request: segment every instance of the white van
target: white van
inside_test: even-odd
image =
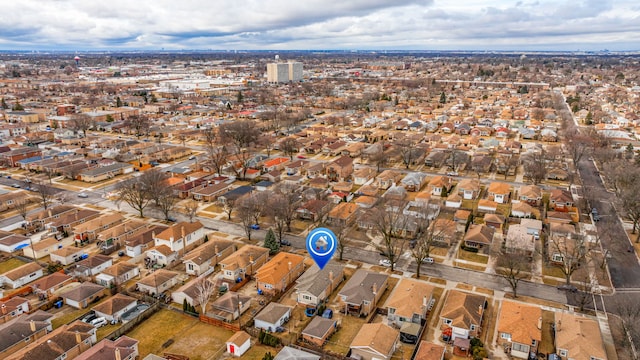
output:
[[[107,320],[103,317],[99,317],[95,319],[93,319],[90,323],[90,324],[97,328],[99,328],[107,324]]]

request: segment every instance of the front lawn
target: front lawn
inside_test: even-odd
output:
[[[458,260],[462,260],[484,264],[488,264],[488,256],[483,255],[476,253],[464,250],[461,247],[458,252]]]
[[[11,258],[5,261],[1,262],[0,263],[0,274],[10,271],[23,265],[26,264],[26,263],[16,258]]]

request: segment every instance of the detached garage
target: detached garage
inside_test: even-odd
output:
[[[250,347],[251,338],[249,334],[243,331],[238,331],[226,342],[227,352],[232,355],[238,357],[242,356]]]

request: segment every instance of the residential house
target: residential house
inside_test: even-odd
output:
[[[108,214],[104,214],[94,219],[90,220],[78,225],[73,228],[74,239],[78,241],[93,241],[97,239],[98,233],[102,232],[123,222],[126,219],[119,213],[110,213]]]
[[[304,174],[309,163],[308,161],[302,160],[297,160],[285,164],[284,169],[287,176],[301,175],[305,175]]]
[[[525,217],[532,217],[534,214],[534,208],[528,203],[523,201],[519,201],[513,200],[511,206],[511,216],[514,217],[524,218]]]
[[[464,232],[465,231],[467,227],[467,223],[470,222],[472,213],[468,210],[457,210],[455,211],[453,220],[456,224],[456,231],[460,232]]]
[[[497,203],[502,204],[508,203],[510,196],[510,191],[511,191],[509,183],[497,182],[492,182],[489,186],[487,190],[487,195],[489,199]]]
[[[540,238],[540,234],[542,231],[542,222],[541,220],[533,219],[521,219],[519,223],[527,228],[527,232],[528,234],[533,235],[536,240]]]
[[[223,278],[234,282],[238,279],[243,279],[247,276],[253,276],[258,269],[268,261],[269,249],[260,246],[248,245],[244,245],[234,253],[223,259],[218,262],[221,269]]]
[[[419,360],[443,360],[446,352],[446,346],[434,343],[423,340],[419,344],[414,359]]]
[[[0,252],[2,252],[10,254],[29,245],[31,240],[29,237],[11,232],[7,231],[0,230]]]
[[[102,286],[91,282],[84,282],[72,289],[66,291],[60,294],[66,304],[79,309],[83,309],[88,307],[92,303],[107,295],[108,290]]]
[[[398,184],[404,176],[404,174],[398,171],[394,170],[386,169],[376,177],[374,182],[375,186],[379,189],[385,190],[389,188],[394,185]]]
[[[155,246],[145,251],[145,257],[146,261],[148,261],[150,266],[170,266],[177,262],[179,257],[178,251],[174,251],[169,247],[165,245],[158,245],[160,246]]]
[[[66,266],[74,263],[75,262],[79,261],[84,253],[84,249],[75,247],[64,247],[54,251],[50,253],[50,258],[51,262],[58,263]]]
[[[0,193],[0,213],[8,210],[15,209],[17,204],[18,204],[22,201],[27,205],[34,200],[29,196],[29,194],[22,190],[17,191]]]
[[[572,261],[571,258],[576,259],[583,257],[586,251],[583,235],[575,235],[567,236],[569,235],[551,234],[546,241],[548,260],[552,263],[563,266],[566,260],[568,264]],[[565,260],[565,256],[569,258]]]
[[[154,236],[154,242],[156,247],[163,245],[167,246],[173,251],[185,254],[187,249],[198,244],[198,242],[204,238],[206,231],[203,224],[198,221],[193,222],[180,222],[173,225]]]
[[[332,209],[329,212],[327,216],[327,223],[337,226],[348,226],[356,220],[356,211],[359,206],[353,203],[342,202],[337,205]]]
[[[36,242],[34,242],[33,245],[25,247],[22,249],[24,256],[28,257],[32,259],[39,259],[49,255],[53,252],[62,247],[62,245],[56,238],[52,237],[48,237]]]
[[[376,170],[372,168],[368,167],[362,167],[354,172],[353,175],[353,181],[355,185],[363,185],[371,180],[375,178],[376,172]]]
[[[164,269],[158,269],[136,282],[136,290],[151,295],[158,295],[171,288],[179,282],[179,273]]]
[[[234,242],[228,240],[217,238],[212,238],[207,242],[188,253],[183,259],[187,274],[198,276],[211,270],[217,265],[219,261],[230,255],[238,249]]]
[[[484,224],[470,224],[470,225],[464,237],[464,242],[465,246],[479,249],[485,247],[489,247],[492,243],[495,230],[492,228]]]
[[[79,276],[88,277],[94,276],[100,273],[107,268],[113,265],[113,259],[109,256],[98,254],[87,257],[86,259],[79,261],[76,265],[72,267],[71,271],[75,276]]]
[[[48,298],[54,294],[58,290],[62,288],[66,285],[73,281],[73,277],[63,272],[55,272],[51,274],[43,277],[31,283],[30,285],[34,293]]]
[[[442,196],[446,195],[450,191],[453,186],[453,180],[451,177],[438,175],[432,178],[429,182],[427,186],[428,192],[435,196]]]
[[[38,263],[34,262],[29,263],[25,264],[4,273],[0,275],[0,283],[11,288],[16,289],[40,278],[43,276],[43,269]]]
[[[454,220],[440,217],[433,220],[429,225],[429,231],[432,237],[432,242],[434,246],[450,247],[451,245],[456,243],[458,237],[457,234],[458,230],[457,228],[457,224]]]
[[[304,271],[304,257],[299,255],[285,252],[280,252],[257,270],[255,277],[258,290],[270,294],[276,294],[285,291],[287,287],[295,281]]]
[[[321,356],[316,355],[300,349],[287,346],[284,346],[276,355],[272,360],[320,360]]]
[[[29,303],[29,299],[24,298],[20,296],[14,296],[10,298],[5,300],[0,300],[0,326],[5,323],[18,316],[22,314],[30,312]]]
[[[44,228],[52,232],[56,232],[60,234],[71,234],[74,228],[88,221],[98,218],[102,214],[98,211],[89,209],[74,209],[73,211],[62,214],[58,217],[46,223]],[[79,239],[75,240],[79,242]]]
[[[331,208],[331,202],[323,200],[316,199],[312,199],[307,201],[299,207],[296,211],[298,218],[305,220],[309,220],[315,222],[319,220],[328,213]]]
[[[418,192],[426,182],[428,176],[424,173],[418,172],[411,172],[406,175],[399,183],[408,191],[413,192]]]
[[[195,307],[200,305],[198,297],[199,292],[198,288],[198,284],[201,280],[201,278],[195,278],[173,291],[171,293],[171,298],[173,302],[179,304],[183,304],[185,300],[190,305]],[[214,284],[208,279],[204,278],[204,280],[214,286]]]
[[[532,206],[540,206],[542,203],[542,190],[539,186],[535,185],[523,185],[520,189],[518,199],[525,202]]]
[[[387,310],[387,318],[390,324],[392,323],[401,328],[406,323],[414,323],[420,325],[427,319],[427,315],[433,306],[435,301],[433,295],[435,287],[422,281],[408,278],[402,278],[395,287],[384,306]]]
[[[345,181],[350,179],[353,172],[353,159],[348,156],[341,156],[328,164],[326,168],[326,172],[328,180],[334,182],[341,181]]]
[[[494,201],[486,199],[480,199],[478,202],[477,210],[480,212],[496,212],[497,210],[498,205],[499,204]]]
[[[91,345],[96,342],[95,327],[78,320],[70,324],[65,324],[51,331],[51,326],[48,322],[49,331],[45,334],[36,321],[36,327],[40,332],[31,336],[24,335],[20,342],[23,344],[19,350],[7,356],[0,355],[6,360],[42,359],[43,360],[74,359],[79,357],[79,355],[91,348]],[[30,343],[27,347],[25,341],[28,337]]]
[[[247,333],[243,331],[238,331],[232,335],[226,342],[226,351],[230,354],[237,357],[241,357],[246,351],[248,351],[251,345],[251,336]]]
[[[344,279],[344,265],[334,262],[329,262],[322,270],[315,264],[310,267],[304,274],[300,276],[296,282],[296,293],[297,303],[309,307],[315,307],[327,301],[331,294]]]
[[[499,232],[502,232],[506,219],[504,215],[495,213],[486,213],[483,218],[484,222],[486,226],[490,227]]]
[[[562,212],[568,212],[574,205],[573,198],[571,194],[568,190],[560,189],[554,189],[550,191],[549,198],[549,206],[551,210]]]
[[[475,200],[480,193],[481,188],[480,187],[480,183],[478,179],[461,179],[457,186],[457,190],[459,195],[465,200]]]
[[[133,310],[137,305],[137,299],[120,293],[117,293],[101,303],[93,307],[92,309],[98,317],[104,317],[108,321],[120,321],[123,315],[129,311]]]
[[[366,316],[376,309],[378,302],[382,296],[388,285],[388,275],[369,271],[362,269],[358,269],[344,286],[339,293],[339,304],[344,310],[346,314],[357,316]]]
[[[385,360],[390,360],[397,347],[400,335],[399,331],[382,323],[369,323],[362,326],[352,341],[350,346],[351,352],[351,357],[357,356],[360,360],[374,360],[378,359]]]
[[[6,359],[13,354],[30,345],[47,334],[52,331],[52,326],[50,320],[52,316],[42,311],[32,314],[23,314],[6,322],[0,326],[0,357]]]
[[[206,313],[206,315],[216,319],[228,322],[234,321],[251,307],[252,298],[253,297],[231,291],[229,291],[211,303],[211,308]]]
[[[134,170],[134,165],[126,163],[120,163],[118,162],[113,164],[102,166],[95,167],[87,169],[81,171],[79,175],[81,181],[92,183],[100,182],[101,181],[111,179],[119,175],[132,173]]]
[[[522,224],[511,224],[508,229],[505,241],[504,247],[506,254],[521,254],[531,258],[535,251],[535,240],[533,235],[528,233],[528,230],[526,226]]]
[[[605,360],[608,358],[598,321],[579,314],[563,312],[554,312],[555,320],[555,346],[556,352],[562,360],[574,359],[587,360]]]
[[[44,228],[46,224],[58,218],[64,214],[69,213],[76,210],[76,206],[61,204],[47,208],[49,209],[39,211],[35,213],[28,214],[26,219],[28,227],[33,227],[39,230]]]
[[[286,164],[290,162],[290,159],[286,157],[275,157],[277,158],[270,159],[265,161],[262,170],[265,174],[266,173],[276,170],[283,170]]]
[[[221,182],[217,183],[211,184],[206,183],[191,190],[191,195],[194,200],[200,201],[211,202],[216,201],[218,196],[223,193],[229,189],[230,184],[226,182]]]
[[[167,226],[159,225],[150,225],[145,229],[135,234],[132,234],[125,242],[125,254],[130,257],[134,258],[141,255],[145,253],[146,249],[154,246],[154,234],[160,233],[168,228]]]
[[[516,358],[525,359],[529,359],[531,354],[537,354],[539,345],[542,340],[542,311],[540,307],[527,305],[522,303],[504,300],[500,307],[500,311],[497,322],[497,333],[498,331],[497,343],[505,349],[507,353]]]
[[[109,359],[122,360],[133,360],[139,358],[138,344],[138,340],[123,335],[114,340],[106,338],[102,340],[75,358],[77,360],[105,360]]]
[[[320,347],[324,345],[332,334],[337,330],[337,323],[335,319],[330,318],[326,318],[319,316],[315,316],[302,332],[303,341],[314,345]]]
[[[278,328],[283,326],[291,317],[292,307],[280,304],[275,302],[271,302],[261,311],[254,318],[254,327],[265,330],[265,331],[274,332]]]
[[[140,274],[140,269],[136,264],[132,264],[127,262],[119,262],[107,268],[95,277],[97,283],[106,287],[114,286],[118,286],[123,284],[128,281],[139,276]]]
[[[486,305],[486,297],[481,295],[464,292],[457,290],[450,290],[442,307],[440,316],[442,324],[446,327],[452,329],[451,341],[457,338],[468,339],[472,337],[477,337],[480,333],[484,312]]]

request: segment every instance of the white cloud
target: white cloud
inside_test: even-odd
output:
[[[23,0],[3,3],[3,13],[0,17],[0,43],[4,49],[46,48],[83,49],[160,49],[196,48],[203,49],[487,49],[513,48],[560,49],[572,50],[587,47],[613,49],[640,45],[640,9],[635,1],[596,0],[568,1],[505,1],[472,0],[462,1],[428,0],[296,0],[255,0],[237,1],[163,0],[111,1],[61,0],[54,1]]]

